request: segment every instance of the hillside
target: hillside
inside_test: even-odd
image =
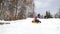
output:
[[[0,21],[1,22],[9,22],[11,24],[8,24],[0,25],[0,34],[60,34],[60,19],[38,19],[42,22],[39,24],[32,24],[32,22],[30,22],[34,19],[32,18],[28,18],[26,19],[13,21]]]

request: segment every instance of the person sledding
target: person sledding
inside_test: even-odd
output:
[[[41,23],[42,22],[37,19],[39,17],[36,16],[32,22],[35,23],[33,22],[37,23]]]

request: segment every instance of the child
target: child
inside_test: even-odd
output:
[[[36,16],[32,22],[42,22],[37,19],[39,17]]]

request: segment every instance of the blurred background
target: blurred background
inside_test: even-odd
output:
[[[37,17],[43,19],[46,18],[60,18],[60,0],[0,0],[0,20],[16,20],[20,19],[33,18],[36,16],[39,16]]]

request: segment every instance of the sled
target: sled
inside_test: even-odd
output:
[[[39,24],[36,22],[32,22],[32,24]]]
[[[36,22],[32,21],[33,24],[37,24],[42,22],[40,21],[41,22]]]

